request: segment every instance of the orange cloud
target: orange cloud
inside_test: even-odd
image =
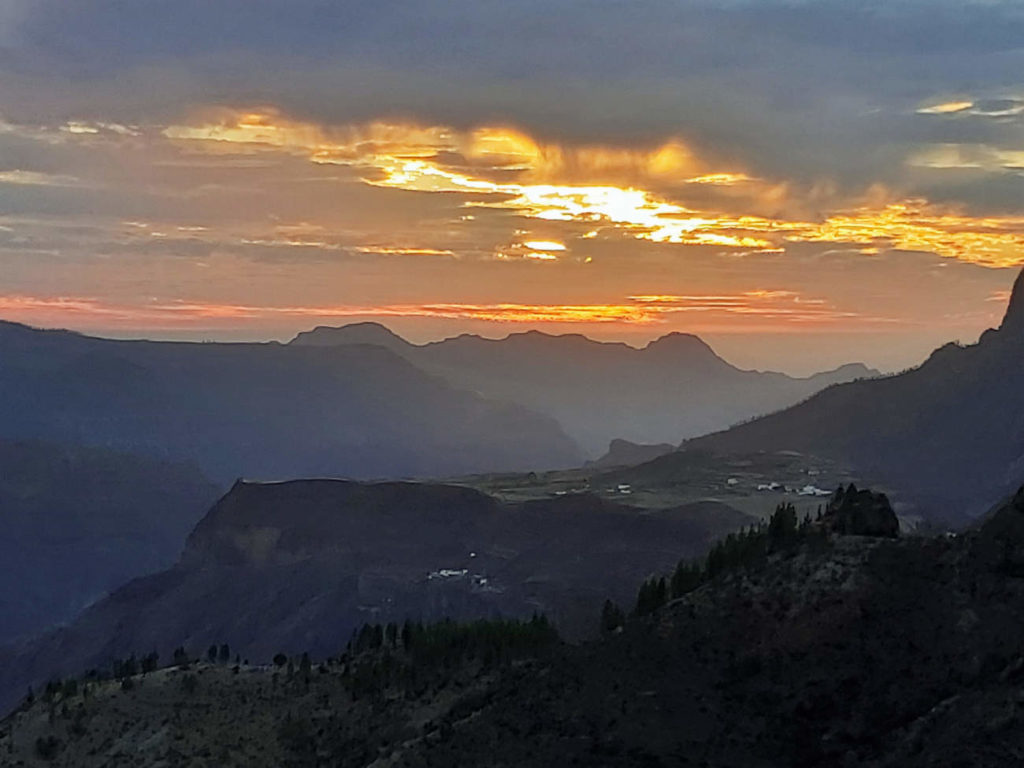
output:
[[[461,194],[466,206],[510,210],[526,218],[550,222],[585,223],[600,227],[602,233],[668,244],[696,245],[763,253],[780,252],[791,242],[850,243],[869,253],[884,248],[926,251],[987,266],[1000,267],[1024,264],[1024,217],[975,217],[934,206],[923,200],[889,200],[825,214],[822,219],[813,221],[695,209],[655,189],[670,189],[671,184],[737,188],[754,210],[766,199],[779,206],[779,196],[796,195],[784,185],[770,184],[733,169],[710,168],[677,139],[649,151],[597,146],[573,147],[540,143],[520,132],[502,127],[483,127],[463,132],[448,127],[382,123],[328,128],[289,119],[276,110],[246,111],[219,110],[194,125],[172,126],[163,131],[167,138],[206,150],[222,144],[218,151],[284,151],[304,155],[314,162],[343,164],[362,170],[365,184],[412,192]],[[924,108],[927,112],[944,113],[969,108],[968,102],[952,102]],[[551,252],[533,249],[535,259]]]
[[[0,310],[10,319],[59,325],[63,318],[95,327],[114,325],[139,328],[152,327],[200,327],[211,322],[215,324],[241,320],[272,320],[276,318],[304,318],[319,320],[390,317],[455,319],[507,324],[608,324],[641,325],[664,324],[674,315],[696,313],[722,318],[750,318],[804,325],[857,318],[857,314],[837,310],[818,299],[806,299],[791,291],[766,290],[745,292],[733,295],[636,295],[618,303],[583,304],[467,303],[440,302],[370,306],[267,306],[189,301],[155,302],[135,305],[106,303],[93,298],[0,296]]]

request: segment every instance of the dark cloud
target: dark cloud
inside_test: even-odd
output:
[[[398,114],[454,126],[499,121],[518,123],[536,136],[572,141],[653,142],[677,133],[722,156],[740,158],[757,171],[800,178],[830,177],[854,185],[891,177],[905,146],[954,133],[984,140],[993,128],[944,125],[913,110],[920,101],[953,91],[987,97],[978,110],[995,111],[1024,68],[1024,17],[1017,2],[746,2],[539,0],[424,3],[401,0],[367,3],[314,0],[40,0],[20,6],[3,67],[8,76],[0,89],[4,112],[68,117],[94,111],[138,122],[167,120],[193,104],[275,104],[302,119],[342,123]]]

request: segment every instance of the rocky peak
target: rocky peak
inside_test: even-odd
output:
[[[1002,332],[1017,335],[1024,337],[1024,270],[1022,270],[1016,280],[1012,290],[1007,311],[1000,329]]]
[[[899,521],[886,495],[868,490],[858,490],[855,485],[851,484],[846,488],[839,487],[833,496],[826,510],[824,520],[830,528],[840,534],[895,538],[899,533]]]
[[[360,344],[378,345],[393,350],[399,350],[409,346],[408,342],[380,323],[372,322],[359,322],[338,327],[326,326],[319,326],[310,331],[301,332],[289,343],[301,346],[334,346]]]
[[[720,360],[711,347],[698,336],[691,334],[675,332],[663,336],[649,343],[644,350],[661,357],[674,357],[683,360],[706,359]]]

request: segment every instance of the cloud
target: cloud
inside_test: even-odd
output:
[[[296,0],[155,1],[137,5],[104,0],[41,0],[21,6],[19,35],[33,44],[20,47],[0,90],[0,102],[24,120],[47,122],[58,115],[128,124],[165,121],[189,106],[238,102],[274,104],[317,124],[365,123],[377,119],[410,118],[420,124],[511,124],[546,142],[648,145],[666,136],[682,136],[703,154],[713,151],[754,173],[808,180],[826,176],[854,186],[873,176],[891,180],[894,158],[928,134],[927,115],[913,115],[913,104],[931,105],[955,88],[975,94],[1013,85],[1006,73],[1021,71],[1024,21],[1018,3],[901,2],[852,4],[841,0],[732,2],[646,0],[637,7],[624,3],[458,0],[430,8],[405,0],[373,5]]]
[[[829,324],[858,318],[857,313],[836,310],[821,299],[806,299],[792,291],[759,290],[730,295],[651,295],[631,296],[619,303],[609,304],[426,303],[401,305],[286,306],[216,303],[181,300],[165,303],[153,301],[142,304],[114,304],[92,297],[42,297],[19,295],[0,296],[0,311],[16,319],[46,318],[48,322],[58,324],[74,318],[89,317],[105,323],[114,322],[128,324],[132,327],[201,324],[287,317],[323,321],[369,318],[426,318],[467,320],[503,324],[554,325],[571,324],[597,324],[646,325],[666,323],[670,316],[682,313],[700,313],[714,319],[730,316],[752,321],[780,321],[787,324]],[[864,318],[870,322],[885,322],[879,318]]]
[[[70,187],[82,186],[81,180],[72,176],[14,169],[4,171],[0,169],[0,184],[39,186]]]
[[[594,235],[604,232],[659,243],[703,246],[767,253],[783,252],[788,243],[809,242],[846,243],[868,254],[886,248],[929,251],[943,256],[999,267],[1024,263],[1024,216],[974,216],[918,198],[894,199],[894,194],[878,187],[879,200],[850,207],[835,199],[816,221],[755,214],[765,195],[777,189],[771,183],[739,171],[720,171],[673,139],[653,151],[638,152],[592,145],[581,147],[542,144],[523,133],[491,126],[461,132],[454,127],[379,124],[328,127],[297,121],[274,111],[233,113],[221,109],[215,122],[171,126],[162,132],[169,138],[218,153],[272,151],[295,153],[317,164],[335,164],[362,169],[364,182],[377,187],[423,193],[457,194],[464,197],[463,205],[479,209],[505,209],[532,220],[597,225]],[[743,186],[730,205],[736,209],[745,201],[749,212],[726,212],[711,198],[684,205],[675,194],[682,187],[707,184]],[[982,160],[968,161],[957,145],[935,145],[909,158],[909,164],[920,167],[982,167]],[[537,260],[555,260],[552,250],[525,244],[499,250],[501,259],[516,256]],[[1024,161],[1022,152],[988,150],[985,162],[1012,170]],[[676,185],[666,184],[665,176],[675,177]],[[514,251],[525,245],[528,253]]]
[[[915,326],[942,322],[947,307],[969,333],[983,328],[995,303],[984,300],[1009,282],[1009,267],[1022,263],[1024,13],[1019,3],[898,0],[888,3],[849,3],[846,0],[643,0],[639,2],[457,0],[428,6],[410,1],[323,3],[321,0],[0,0],[0,150],[4,216],[0,217],[0,269],[10,296],[93,296],[104,307],[128,307],[124,326],[139,320],[140,296],[219,308],[228,319],[262,328],[286,327],[303,321],[304,314],[265,313],[230,319],[232,310],[265,307],[381,307],[453,328],[528,317],[546,307],[595,307],[590,329],[694,329],[754,321],[793,329],[792,319],[815,308],[859,318],[803,320],[799,327],[863,322],[862,307]],[[776,318],[743,313],[768,301],[743,295],[750,290],[792,291],[801,301],[775,296]],[[145,322],[194,329],[199,322],[181,308],[157,310]],[[704,304],[629,301],[628,296],[705,297]],[[609,308],[645,322],[598,319]],[[735,311],[706,297],[733,296]]]

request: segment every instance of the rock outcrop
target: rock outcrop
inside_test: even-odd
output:
[[[853,535],[894,538],[898,536],[900,528],[898,518],[885,494],[874,492],[867,489],[859,490],[852,484],[845,488],[840,487],[834,494],[825,511],[823,522],[829,529],[842,535]]]

